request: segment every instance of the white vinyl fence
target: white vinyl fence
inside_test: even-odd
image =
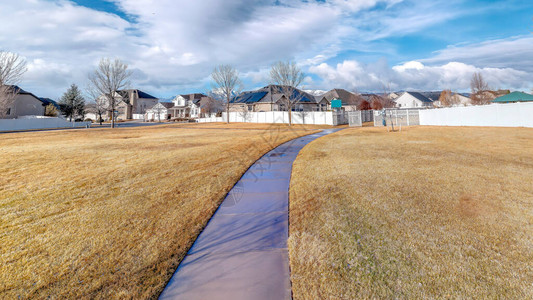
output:
[[[46,129],[69,128],[81,128],[90,127],[91,122],[69,122],[63,119],[59,118],[46,118],[31,118],[9,119],[0,119],[0,132],[17,131],[31,130]]]
[[[221,117],[209,117],[207,118],[200,118],[196,119],[198,123],[205,123],[220,122],[224,122],[224,119]]]
[[[292,112],[292,123],[295,124],[324,125],[339,125],[348,123],[348,119],[346,113],[338,113],[330,111],[324,112]],[[289,123],[288,111],[272,111],[270,112],[229,112],[229,121],[232,122],[267,123]],[[226,121],[226,113],[223,112],[222,121]],[[214,121],[218,123],[218,118]]]
[[[450,126],[483,126],[506,127],[533,127],[533,103],[519,102],[520,103],[499,104],[495,104],[480,106],[457,107],[433,109],[420,111],[420,125]]]

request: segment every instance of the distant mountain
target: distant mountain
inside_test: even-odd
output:
[[[313,96],[321,96],[328,92],[327,91],[321,90],[304,90],[304,92],[311,94]]]

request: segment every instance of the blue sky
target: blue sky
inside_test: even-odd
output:
[[[231,64],[240,71],[245,89],[252,89],[269,84],[268,72],[272,63],[281,60],[295,60],[306,74],[305,88],[325,90],[340,88],[354,91],[411,90],[439,90],[447,88],[457,91],[468,91],[470,79],[474,72],[481,72],[492,87],[529,91],[533,88],[533,1],[476,1],[444,0],[424,1],[402,0],[328,0],[324,1],[278,0],[208,0],[196,1],[174,0],[121,0],[105,1],[75,0],[8,0],[0,2],[0,11],[10,11],[0,31],[1,50],[17,52],[28,61],[28,71],[20,85],[40,96],[58,98],[73,82],[85,88],[88,74],[102,57],[115,57],[127,62],[134,73],[131,85],[159,97],[167,98],[180,93],[207,92],[211,87],[209,75],[217,64]]]

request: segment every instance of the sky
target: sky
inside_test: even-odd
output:
[[[87,86],[89,73],[94,71],[102,57],[117,58],[127,63],[132,71],[131,86],[161,98],[170,98],[178,94],[209,91],[212,87],[211,72],[217,65],[230,64],[240,72],[244,90],[251,90],[270,84],[269,69],[276,61],[295,61],[306,75],[303,88],[325,90],[340,88],[360,92],[382,92],[386,90],[450,90],[468,93],[472,74],[479,71],[493,89],[502,88],[529,92],[533,87],[533,0],[484,1],[439,0],[427,1],[401,0],[158,0],[1,0],[2,22],[0,29],[0,50],[18,53],[27,61],[28,70],[19,86],[39,96],[58,99],[73,82],[83,89]]]

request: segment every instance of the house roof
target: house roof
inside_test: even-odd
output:
[[[24,94],[32,96],[42,102],[43,102],[43,105],[45,105],[45,102],[43,100],[32,93],[24,90],[18,86],[16,85],[11,85],[10,88],[14,90],[15,93],[20,94]]]
[[[442,92],[443,91],[433,91],[429,92],[420,92],[420,94],[421,94],[432,101],[438,101]]]
[[[158,102],[166,108],[170,108],[174,107],[174,103],[170,102]]]
[[[238,96],[233,98],[230,102],[233,103],[242,103],[251,104],[261,102],[267,103],[276,102],[282,98],[281,92],[284,87],[277,85],[270,85],[255,91],[243,92]],[[305,92],[298,89],[293,89],[293,98],[300,98],[299,102],[304,103],[316,103],[318,102],[315,97]]]
[[[526,102],[533,101],[533,95],[522,92],[513,92],[506,95],[497,98],[492,101],[498,103],[519,102]]]
[[[258,102],[265,97],[268,93],[267,91],[257,91],[255,92],[251,92],[243,93],[231,100],[232,103],[244,103],[249,104]]]
[[[116,92],[119,93],[123,98],[126,94],[124,93],[137,92],[139,98],[150,99],[157,99],[157,98],[147,93],[137,89],[130,89],[126,90],[120,90]]]
[[[433,101],[419,92],[406,92],[403,94],[409,94],[418,100],[422,102],[429,103],[433,102]]]
[[[137,91],[139,98],[156,99],[157,99],[157,98],[149,94],[139,90],[137,90]]]
[[[354,94],[346,90],[342,89],[332,89],[322,96],[329,102],[334,99],[340,99],[343,106],[353,104],[356,99]]]
[[[43,104],[45,106],[49,106],[47,105],[51,104],[57,108],[59,108],[59,104],[55,101],[49,98],[39,98]]]

